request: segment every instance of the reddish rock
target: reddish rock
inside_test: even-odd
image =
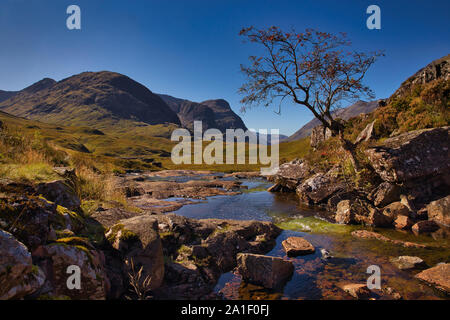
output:
[[[290,237],[288,238],[282,242],[282,245],[285,251],[288,256],[294,256],[305,255],[310,254],[315,252],[315,249],[313,245],[305,239],[300,237]]]
[[[416,233],[428,233],[436,231],[440,228],[439,227],[434,221],[427,220],[429,221],[420,221],[413,225],[412,227],[412,231]]]
[[[448,195],[448,196],[432,202],[427,206],[428,218],[428,219],[444,225],[446,226],[450,226],[450,195]]]
[[[344,291],[348,293],[352,296],[357,299],[367,299],[371,296],[371,291],[367,288],[366,284],[346,284],[341,287]]]
[[[391,287],[386,287],[382,289],[383,293],[384,293],[390,296],[392,300],[399,300],[403,299],[403,298],[400,293],[393,288]]]
[[[344,200],[338,203],[337,210],[335,217],[336,222],[343,224],[362,224],[372,226],[388,226],[392,222],[380,213],[379,210],[374,207],[366,201],[361,199],[354,200]]]
[[[450,263],[443,264],[439,264],[429,269],[423,271],[416,275],[416,278],[426,282],[447,293],[450,293]]]
[[[383,208],[383,215],[387,217],[389,219],[393,221],[394,220],[399,216],[409,216],[410,211],[409,208],[402,203],[398,201],[399,202],[394,202],[390,204]]]
[[[401,215],[397,217],[394,222],[394,226],[396,229],[400,229],[405,230],[410,229],[413,224],[413,221],[407,216],[406,216]]]

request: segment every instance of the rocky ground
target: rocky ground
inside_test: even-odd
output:
[[[74,191],[77,180],[73,171],[61,169],[61,180],[35,186],[18,184],[8,180],[0,182],[1,201],[0,228],[0,299],[38,298],[103,299],[138,298],[138,294],[129,289],[132,278],[142,268],[141,280],[151,278],[150,285],[141,290],[150,291],[155,299],[191,299],[214,298],[212,290],[220,275],[236,267],[236,255],[241,252],[254,253],[265,253],[274,246],[276,237],[282,231],[270,222],[221,220],[194,220],[163,212],[172,211],[191,202],[183,197],[202,199],[214,195],[238,193],[241,187],[240,181],[220,181],[215,179],[175,182],[146,180],[147,175],[118,177],[123,180],[121,184],[128,194],[130,203],[140,207],[140,211],[133,212],[120,208],[105,209],[101,206],[89,217],[80,208],[81,203]],[[67,269],[71,265],[78,265],[81,270],[83,290],[69,290],[66,285]],[[165,201],[170,197],[178,198],[173,201]]]
[[[413,131],[390,138],[366,149],[366,154],[371,165],[377,174],[378,181],[371,190],[364,190],[349,183],[344,178],[338,165],[325,172],[303,160],[297,160],[281,165],[278,173],[270,178],[275,184],[269,190],[275,192],[296,192],[301,202],[308,205],[321,207],[335,213],[335,219],[337,223],[350,224],[362,224],[379,227],[393,227],[404,230],[412,230],[418,233],[435,231],[441,228],[445,229],[449,226],[450,200],[448,193],[450,184],[449,137],[450,127],[437,128]]]
[[[100,205],[89,217],[80,209],[80,200],[74,193],[77,181],[75,172],[60,167],[61,180],[35,185],[20,184],[5,180],[0,182],[1,202],[0,229],[0,298],[5,299],[54,299],[59,298],[82,299],[134,299],[143,298],[129,286],[141,269],[138,282],[151,277],[150,284],[141,289],[156,299],[220,299],[213,290],[221,274],[231,271],[238,273],[246,283],[251,283],[273,290],[279,290],[291,277],[295,267],[289,259],[265,256],[274,246],[281,229],[270,222],[205,219],[192,219],[168,213],[199,199],[214,195],[235,195],[243,188],[238,178],[254,177],[254,174],[244,173],[222,176],[206,173],[163,172],[160,176],[154,173],[122,176],[119,184],[127,194],[129,202],[142,210],[132,211],[122,208],[105,208]],[[424,232],[443,228],[442,221],[448,218],[448,197],[432,202],[425,207],[430,219],[424,221],[424,210],[412,212],[409,207],[414,203],[398,201],[395,196],[374,197],[373,202],[349,197],[336,205],[336,219],[341,223],[376,223],[374,211],[381,217],[390,217],[397,227],[406,218],[401,228]],[[283,165],[278,176],[272,177],[280,191],[289,191],[296,185],[305,190],[302,180],[309,181],[307,172],[320,181],[329,181],[306,168],[305,162],[298,161]],[[418,278],[444,291],[449,292],[448,263],[418,273]],[[315,253],[315,247],[302,237],[291,237],[282,242],[287,257],[295,257]],[[301,199],[320,199],[319,203],[328,203],[331,196],[345,197],[353,193],[337,188],[335,183],[332,188],[309,190]],[[424,248],[421,244],[390,239],[375,232],[361,230],[352,233],[353,237],[374,239],[407,247]],[[69,290],[66,285],[67,269],[72,264],[81,268],[83,291]],[[371,296],[361,284],[350,283],[341,288],[351,296],[363,299]],[[419,258],[406,256],[392,262],[404,270],[423,266]],[[169,180],[175,175],[189,177],[180,181]],[[394,299],[399,294],[394,291],[384,294]],[[368,215],[351,210],[366,210],[372,208]],[[384,206],[383,210],[377,209],[381,202]],[[341,214],[348,220],[339,220]],[[333,174],[328,174],[329,179],[334,179]],[[295,173],[288,176],[286,172]]]
[[[364,149],[368,164],[374,171],[373,184],[371,188],[360,188],[349,182],[342,172],[342,166],[338,164],[325,171],[321,168],[302,159],[295,160],[281,165],[279,171],[268,179],[275,184],[267,191],[276,192],[296,192],[300,202],[308,206],[324,209],[333,213],[335,222],[339,224],[351,224],[375,227],[391,228],[404,232],[411,232],[415,234],[430,234],[438,238],[448,238],[450,233],[450,197],[449,192],[450,188],[449,135],[450,127],[437,128],[412,131],[370,144]],[[416,275],[417,278],[432,284],[448,294],[450,286],[449,268],[450,264],[445,262]],[[394,240],[376,232],[365,230],[352,231],[353,238],[373,239],[409,248],[425,248],[425,245],[408,241]],[[350,285],[342,289],[355,297],[367,297],[366,288],[360,292],[361,286]],[[407,264],[420,265],[420,257],[398,257]],[[370,130],[364,130],[364,139],[370,140]],[[321,142],[313,141],[317,145]],[[321,137],[322,141],[328,138]]]
[[[154,299],[219,299],[213,290],[221,274],[235,270],[245,282],[273,289],[281,288],[294,273],[294,265],[290,259],[265,256],[274,246],[281,229],[270,222],[209,219],[197,220],[168,213],[214,195],[237,195],[245,188],[239,179],[256,177],[256,173],[234,173],[226,176],[209,172],[167,171],[117,176],[117,184],[127,196],[128,204],[137,210],[129,210],[125,207],[108,208],[100,205],[88,216],[82,209],[80,200],[76,194],[78,179],[75,172],[65,168],[56,168],[62,179],[36,185],[22,184],[7,180],[0,180],[0,299],[40,298],[101,299],[146,298],[149,293]],[[338,224],[362,224],[367,226],[393,228],[418,234],[434,232],[448,238],[450,219],[450,195],[448,195],[450,174],[448,127],[409,132],[390,138],[366,149],[367,156],[380,181],[370,190],[361,190],[348,183],[340,174],[339,164],[325,172],[303,160],[296,160],[282,165],[278,173],[267,178],[275,183],[268,191],[277,192],[295,192],[303,205],[324,208],[333,213]],[[450,292],[449,263],[443,263],[420,272],[415,277],[445,292]],[[291,237],[282,242],[287,258],[315,253],[315,247],[302,237]],[[354,238],[373,239],[409,248],[427,248],[423,244],[392,239],[373,231],[357,230],[350,233]],[[354,298],[365,299],[373,296],[362,283],[343,283],[340,288]],[[75,265],[81,269],[83,290],[70,290],[67,286],[67,267]],[[391,262],[402,270],[422,268],[424,264],[419,257],[400,256]],[[391,288],[385,294],[394,299],[400,296]],[[132,283],[138,284],[137,289],[132,290]]]

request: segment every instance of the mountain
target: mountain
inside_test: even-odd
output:
[[[337,110],[334,115],[342,119],[347,120],[352,117],[356,116],[362,113],[369,113],[376,109],[378,105],[378,101],[373,101],[367,102],[360,100],[355,103],[345,108]],[[312,129],[317,126],[321,124],[318,119],[315,118],[309,122],[292,135],[284,141],[292,141],[301,139],[306,137],[310,135]]]
[[[7,99],[0,102],[0,110],[25,118],[44,122],[64,125],[89,126],[101,129],[111,129],[137,127],[144,127],[149,125],[169,123],[179,125],[180,121],[176,113],[158,96],[141,84],[121,74],[107,71],[100,72],[84,72],[59,81],[46,78],[14,94],[10,95]]]
[[[0,90],[0,102],[1,102],[10,98],[16,94],[17,94],[17,91],[6,91]]]
[[[199,120],[203,122],[203,130],[210,128],[217,128],[223,132],[227,129],[235,129],[240,128],[247,131],[247,128],[242,120],[231,108],[228,102],[222,99],[204,101],[200,103],[178,98],[163,94],[158,94],[174,112],[176,112],[181,122],[182,126],[192,131],[193,129],[193,124],[194,120]]]

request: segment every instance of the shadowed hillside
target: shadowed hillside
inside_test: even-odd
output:
[[[183,99],[176,98],[168,95],[160,94],[159,95],[170,107],[175,112],[176,112],[183,126],[189,130],[193,130],[193,122],[196,120],[203,122],[203,129],[205,130],[209,128],[216,128],[224,132],[227,129],[235,129],[240,128],[247,131],[247,128],[242,120],[231,108],[228,102],[222,99],[210,100],[198,103]]]

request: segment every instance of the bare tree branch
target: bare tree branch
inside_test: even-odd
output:
[[[241,100],[243,111],[253,106],[262,104],[268,106],[277,98],[282,97],[278,111],[281,110],[281,103],[285,97],[291,97],[293,102],[309,109],[318,120],[326,127],[330,128],[334,134],[338,134],[339,127],[334,118],[334,112],[340,107],[340,103],[345,100],[349,101],[358,99],[363,96],[373,98],[373,92],[362,81],[368,69],[383,52],[362,53],[349,50],[350,43],[344,33],[336,35],[309,29],[302,33],[297,33],[294,29],[287,33],[276,27],[258,30],[252,27],[242,29],[239,34],[251,42],[263,45],[266,50],[266,55],[260,57],[250,56],[251,66],[241,66],[241,70],[247,77],[247,82],[240,87],[239,92],[244,96]]]

